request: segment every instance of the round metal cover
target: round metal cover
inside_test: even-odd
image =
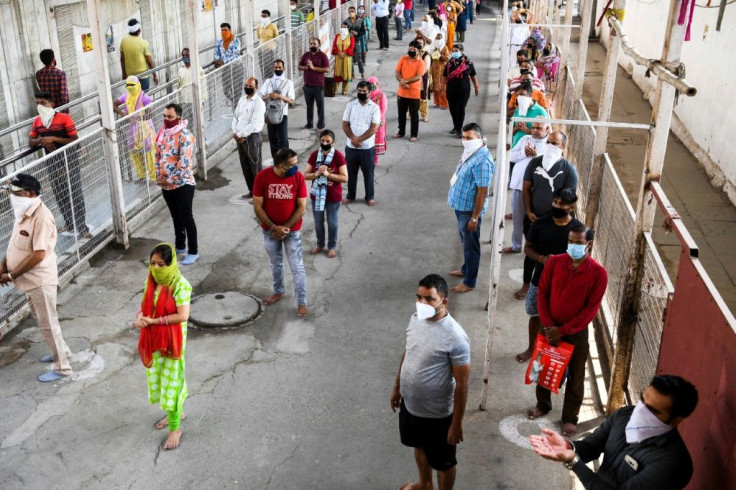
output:
[[[195,296],[191,303],[190,321],[197,326],[211,328],[229,328],[243,326],[255,320],[263,312],[263,305],[259,299],[249,294],[230,291],[232,292],[223,292],[211,293]]]

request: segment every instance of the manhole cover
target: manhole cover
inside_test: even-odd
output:
[[[190,321],[197,326],[211,328],[229,328],[242,326],[255,320],[263,310],[263,305],[259,299],[251,295],[239,292],[219,292],[195,296],[192,302]]]

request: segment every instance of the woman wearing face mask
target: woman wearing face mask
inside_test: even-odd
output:
[[[453,127],[449,134],[455,135],[459,138],[462,137],[462,128],[464,124],[465,111],[470,95],[471,80],[474,86],[475,95],[479,96],[479,86],[473,62],[463,54],[463,44],[456,44],[453,48],[452,55],[445,66],[444,75],[446,78],[446,96],[453,123]]]
[[[358,9],[358,17],[364,21],[365,25],[365,31],[364,35],[365,43],[365,51],[362,52],[363,57],[363,61],[365,64],[365,58],[368,48],[368,41],[370,41],[371,22],[370,17],[366,12],[364,7],[360,6]]]
[[[345,21],[355,41],[355,48],[353,58],[354,63],[357,64],[360,75],[362,80],[365,80],[364,72],[365,52],[367,48],[367,44],[365,36],[365,31],[366,29],[364,20],[358,17],[354,7],[350,7],[348,19]]]
[[[458,17],[464,10],[462,6],[457,2],[453,0],[447,0],[441,5],[444,7],[447,23],[446,41],[448,49],[452,50],[454,44],[456,25]]]
[[[156,180],[155,171],[155,149],[154,144],[155,131],[153,123],[146,111],[141,111],[126,121],[129,126],[128,139],[128,145],[135,169],[137,180],[143,180],[147,176],[154,184]],[[138,78],[130,75],[126,80],[126,92],[118,99],[113,101],[115,111],[121,116],[131,114],[151,104],[151,99],[142,89]],[[119,123],[124,126],[127,123]]]
[[[385,154],[387,150],[386,129],[386,115],[388,104],[385,94],[381,91],[379,81],[376,77],[369,77],[368,81],[371,85],[371,90],[369,94],[369,99],[379,106],[381,117],[381,121],[375,135],[375,164],[378,165],[378,155]]]
[[[149,402],[160,406],[167,414],[155,424],[155,429],[162,429],[168,426],[169,433],[162,447],[166,450],[177,449],[181,437],[180,422],[184,419],[183,404],[188,394],[185,376],[185,359],[187,329],[192,289],[191,285],[181,274],[178,267],[174,247],[166,242],[156,246],[151,253],[148,274],[145,284],[142,302],[133,326],[140,331],[138,349],[141,360],[146,368]]]
[[[434,44],[434,49],[431,54],[432,63],[431,64],[431,84],[434,97],[434,106],[443,110],[447,109],[448,105],[445,93],[446,83],[445,74],[445,66],[450,56],[450,49],[446,46],[442,31],[437,33]]]
[[[537,60],[537,64],[539,68],[540,76],[546,87],[547,91],[553,92],[557,77],[560,60],[560,56],[558,48],[552,43],[548,41]]]
[[[328,227],[327,246],[329,259],[337,256],[336,248],[338,236],[338,214],[342,198],[342,184],[348,181],[347,167],[344,155],[334,147],[335,136],[331,130],[325,129],[320,134],[320,148],[312,152],[308,158],[305,173],[305,179],[314,181],[310,192],[317,240],[316,247],[309,251],[311,255],[315,255],[324,250],[325,244],[325,229],[324,222],[326,214]]]
[[[472,23],[472,5],[470,1],[465,1],[461,2],[463,10],[458,14],[455,27],[457,42],[464,43],[465,41],[465,33],[467,29],[468,20]]]
[[[343,22],[339,33],[334,37],[332,48],[332,55],[335,56],[334,75],[334,79],[336,86],[342,81],[342,95],[347,95],[349,83],[352,78],[352,61],[355,45],[355,39],[350,33],[347,22]]]

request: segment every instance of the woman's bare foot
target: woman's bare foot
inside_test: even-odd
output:
[[[325,248],[323,247],[318,246],[309,251],[310,255],[315,255],[322,251]]]
[[[305,305],[300,305],[298,306],[297,315],[301,317],[305,317],[308,313],[308,307]]]
[[[451,288],[452,291],[458,293],[463,293],[471,291],[475,289],[468,286],[463,283],[461,283]]]
[[[172,450],[178,448],[182,432],[180,429],[175,431],[171,431],[162,446],[164,450]]]
[[[277,294],[275,293],[270,296],[264,300],[264,304],[268,306],[269,305],[273,304],[280,300],[283,296],[283,294]]]
[[[529,420],[534,420],[538,418],[547,414],[548,412],[543,411],[537,407],[536,406],[526,411],[526,415]]]
[[[335,249],[330,249],[327,254],[327,257],[330,258],[334,258],[338,255]]]
[[[524,363],[528,361],[529,360],[531,356],[531,351],[529,350],[523,351],[525,352],[520,353],[515,356],[516,361],[520,363]]]
[[[154,424],[155,429],[159,430],[164,428],[168,426],[168,418],[165,414],[165,416],[158,421],[157,421],[155,425]],[[186,418],[186,414],[182,413],[180,420],[184,420]]]
[[[513,297],[518,300],[526,299],[525,298],[529,289],[529,284],[524,284],[518,291],[514,293]]]
[[[449,271],[449,275],[457,277],[465,277],[461,270],[457,269],[459,270],[454,270],[450,272]]]

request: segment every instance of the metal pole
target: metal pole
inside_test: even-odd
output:
[[[641,182],[638,195],[635,226],[635,243],[622,300],[621,316],[618,321],[616,350],[614,356],[607,409],[610,413],[625,404],[625,392],[628,382],[635,333],[637,325],[646,250],[646,234],[651,233],[658,201],[653,199],[649,184],[650,181],[658,182],[661,177],[677,88],[661,79],[658,79],[652,116],[653,131],[649,137]],[[671,2],[662,55],[662,59],[665,63],[678,62],[681,56],[686,28],[686,24],[678,25],[681,0]]]
[[[314,0],[313,5],[314,12],[315,28],[314,36],[319,38],[319,34],[321,25],[321,11],[320,13],[321,0]]]
[[[110,79],[104,40],[103,33],[107,29],[107,25],[103,25],[100,10],[100,0],[87,0],[87,9],[93,42],[93,51],[96,67],[100,109],[102,120],[101,124],[105,131],[104,147],[105,159],[108,172],[111,201],[111,209],[113,232],[116,242],[127,249],[129,245],[128,229],[125,213],[125,206],[114,116],[111,96]]]
[[[605,153],[608,134],[608,129],[604,127],[597,130],[593,153],[593,160],[589,180],[589,190],[585,216],[586,225],[593,227],[595,222],[599,201],[602,183],[604,164],[603,154]],[[611,29],[607,45],[607,49],[602,90],[599,104],[598,121],[606,121],[610,119],[618,65],[618,59],[620,48],[620,39]],[[625,9],[626,0],[614,0],[613,9]]]
[[[579,34],[577,66],[575,74],[575,87],[574,98],[576,101],[582,98],[588,46],[589,35],[589,31],[593,14],[592,9],[594,0],[580,0],[583,2],[581,16],[581,27]]]
[[[553,24],[560,24],[561,8],[561,0],[557,0],[553,0]],[[554,45],[559,45],[559,29],[555,29],[551,32]],[[560,2],[558,6],[558,1]]]
[[[498,253],[503,243],[505,221],[504,217],[506,205],[506,199],[508,176],[508,167],[506,161],[506,97],[508,90],[508,86],[506,82],[509,65],[507,42],[509,34],[509,16],[504,14],[501,32],[500,55],[501,62],[499,83],[498,132],[496,167],[493,208],[490,277],[487,320],[488,324],[487,340],[484,363],[483,385],[481,397],[480,410],[486,410],[489,382],[490,369],[498,294],[498,285],[500,280],[501,260],[502,254]],[[508,11],[508,0],[503,0],[503,13]]]
[[[292,57],[293,45],[293,37],[291,19],[290,0],[281,0],[284,5],[285,17],[286,50],[286,77],[293,82],[295,75],[294,67],[292,65],[293,55]]]
[[[571,28],[563,28],[562,33],[562,42],[560,62],[558,73],[559,78],[556,86],[554,101],[555,113],[560,115],[564,103],[563,99],[566,92],[567,76],[567,72],[566,68],[568,63],[571,32]],[[572,22],[572,0],[567,0],[565,7],[565,11],[564,26],[570,26]]]
[[[192,90],[192,112],[193,124],[192,128],[196,139],[196,150],[198,166],[197,172],[201,179],[207,181],[207,167],[205,145],[204,116],[203,116],[201,80],[199,75],[200,59],[198,42],[197,37],[197,13],[199,4],[198,0],[188,0],[186,4],[186,19],[190,59],[190,66],[193,71],[191,87],[186,87],[185,90]]]
[[[253,24],[253,20],[256,16],[254,0],[243,0],[246,8],[246,12],[250,15],[246,15],[245,27],[246,57],[247,57],[246,66],[247,73],[246,78],[255,74],[255,54],[254,52],[255,40]]]

